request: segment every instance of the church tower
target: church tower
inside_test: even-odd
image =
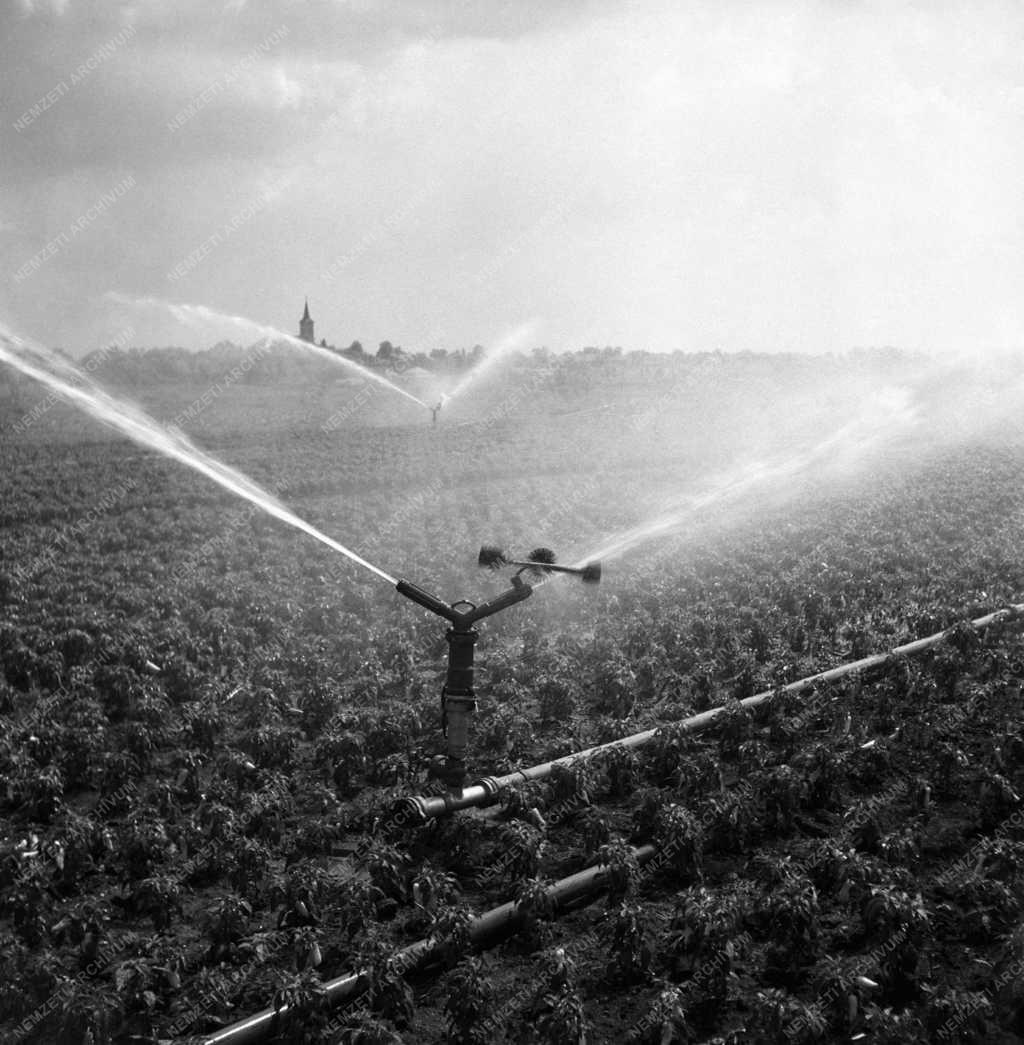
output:
[[[307,342],[315,344],[314,329],[314,323],[310,316],[308,305],[308,299],[306,299],[304,313],[300,320],[300,327],[299,338]]]

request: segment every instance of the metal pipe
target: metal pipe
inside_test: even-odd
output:
[[[400,579],[395,586],[398,592],[413,601],[432,612],[450,621],[454,622],[458,620],[460,615],[452,606],[416,585],[404,579]]]
[[[449,812],[492,803],[502,788],[546,778],[554,769],[614,748],[634,749],[647,743],[654,738],[659,727],[599,745],[499,777],[487,777],[462,790],[461,794],[441,796],[406,796],[395,805],[411,814],[421,822]],[[939,644],[947,638],[953,629],[949,628],[924,638],[899,646],[888,652],[869,656],[813,675],[773,690],[765,691],[740,701],[745,707],[755,707],[769,700],[777,693],[804,693],[818,683],[832,681],[852,673],[882,666],[895,657],[913,655]],[[968,622],[972,628],[980,630],[996,623],[1024,617],[1024,604],[1016,604]],[[680,721],[677,725],[690,732],[698,732],[708,727],[722,711],[722,707],[717,707]]]
[[[581,567],[568,566],[551,563],[540,563],[529,561],[506,560],[505,565],[520,567],[526,569],[531,569],[545,574],[554,573],[561,573],[581,576],[583,581],[591,583],[599,582],[601,578],[601,562],[594,562],[588,563]]]
[[[202,1045],[255,1045],[276,1033],[279,1017],[288,1011],[286,1005],[279,1010],[268,1008],[206,1037]],[[546,894],[559,908],[580,897],[605,888],[608,870],[606,865],[597,865],[557,881],[547,888]],[[470,942],[475,945],[485,945],[503,932],[515,928],[520,919],[515,901],[509,901],[474,918],[469,927]],[[322,986],[329,1005],[333,1007],[367,989],[370,981],[365,969],[330,980]],[[395,963],[403,975],[425,964],[441,943],[431,937],[417,942],[396,952]],[[651,861],[658,849],[648,843],[632,850],[639,866]]]
[[[507,557],[501,548],[485,544],[480,550],[478,558],[478,565],[494,570],[509,566],[528,569],[545,574],[558,573],[579,575],[585,583],[598,583],[601,578],[601,563],[596,561],[577,566],[567,566],[554,563],[554,553],[547,549],[538,549],[530,554],[534,557],[526,560],[514,560]]]
[[[533,588],[519,577],[513,577],[512,586],[503,593],[486,603],[472,608],[463,615],[467,621],[472,622],[485,618],[528,598],[532,594]]]
[[[497,778],[487,778],[459,795],[448,794],[435,799],[420,796],[405,799],[403,803],[427,818],[473,805],[487,804],[504,785],[545,778],[554,768],[614,747],[636,748],[652,739],[658,730],[653,729]],[[781,687],[781,692],[800,693],[812,688],[816,683],[836,679],[850,673],[884,665],[894,657],[915,654],[939,644],[948,637],[952,629],[946,630],[898,647],[887,653],[873,655],[805,678]],[[204,1039],[204,1045],[254,1045],[273,1034],[278,1016],[288,1008],[277,1011],[269,1007]],[[548,896],[560,907],[580,896],[604,887],[607,868],[599,864],[557,882],[547,889]],[[514,902],[507,902],[473,919],[469,931],[471,943],[482,944],[501,931],[515,926],[519,916]],[[329,1005],[334,1005],[365,990],[369,984],[365,969],[329,981],[323,986]],[[431,938],[417,942],[396,953],[402,971],[410,971],[425,962],[438,946]],[[976,630],[1024,616],[1024,604],[1017,604],[968,622]],[[688,731],[697,731],[712,723],[723,708],[717,707],[680,722]],[[658,850],[652,844],[633,849],[638,865],[649,862]],[[769,700],[777,691],[772,689],[745,699],[741,703],[749,708]]]

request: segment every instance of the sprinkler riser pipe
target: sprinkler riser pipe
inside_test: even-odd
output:
[[[443,726],[446,742],[446,759],[444,777],[450,787],[461,789],[466,780],[470,721],[477,708],[474,689],[474,655],[478,632],[472,628],[457,624],[446,633],[449,649],[449,660],[446,681],[442,697]]]
[[[474,694],[474,655],[478,632],[471,628],[461,629],[456,627],[448,630],[446,637],[449,647],[449,659],[445,689],[447,697],[458,696],[472,698]]]
[[[422,607],[451,622],[452,626],[446,633],[449,650],[445,685],[442,694],[442,727],[446,740],[446,756],[444,779],[452,791],[461,794],[466,779],[470,721],[472,715],[477,709],[474,687],[474,653],[478,634],[472,627],[473,623],[524,600],[532,594],[532,587],[515,577],[510,588],[489,602],[478,606],[465,602],[449,604],[411,582],[400,580],[395,585],[397,591]]]
[[[458,697],[446,697],[445,708],[446,759],[445,768],[445,780],[451,787],[461,789],[466,780],[470,719],[475,707],[474,701]]]

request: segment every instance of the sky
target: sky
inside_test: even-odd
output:
[[[374,348],[385,338],[412,351],[497,344],[521,328],[555,351],[617,344],[628,350],[837,352],[867,345],[977,355],[1020,348],[1024,273],[1024,6],[1015,0],[859,2],[855,0],[506,0],[0,0],[0,319],[22,334],[79,355],[125,336],[132,344],[206,347],[232,329],[184,328],[158,308],[133,306],[134,297],[197,304],[295,332],[307,296],[319,339]]]

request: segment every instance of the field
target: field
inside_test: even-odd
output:
[[[435,789],[445,626],[370,574],[177,464],[119,438],[17,379],[0,388],[0,666],[0,1040],[67,1043],[194,1041],[275,1002],[285,1003],[280,1042],[826,1042],[1024,1042],[1024,840],[1021,622],[957,628],[935,650],[747,711],[739,700],[1023,601],[1024,431],[1007,420],[989,429],[952,422],[909,436],[894,423],[842,428],[882,386],[900,386],[917,364],[904,358],[680,357],[668,360],[599,354],[507,370],[431,422],[407,403],[307,367],[226,385],[213,397],[207,377],[135,378],[120,390],[274,492],[301,516],[383,568],[452,600],[495,596],[509,581],[476,568],[479,545],[498,542],[521,554],[543,544],[571,563],[648,519],[677,521],[607,560],[599,587],[558,581],[481,626],[471,758],[474,776],[497,775],[658,726],[656,739],[633,752],[618,750],[504,793],[497,805],[417,825],[394,825],[395,800]],[[471,918],[516,899],[522,931],[476,952],[467,938]],[[605,866],[607,890],[556,912],[545,887],[588,866]],[[369,992],[328,1010],[318,985],[365,968]],[[439,942],[429,965],[405,975],[393,952],[427,936]],[[726,704],[714,728],[697,736],[678,726],[688,715]],[[666,857],[640,866],[633,849],[649,842]],[[954,393],[918,385],[946,412]],[[116,359],[97,375],[116,383]]]

